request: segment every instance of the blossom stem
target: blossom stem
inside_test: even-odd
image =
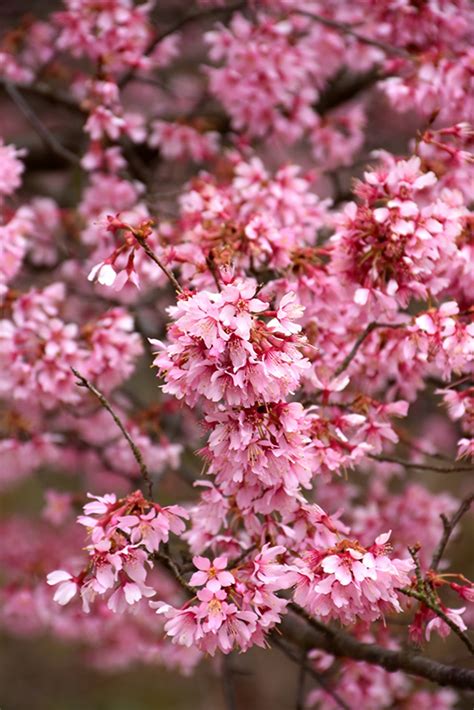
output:
[[[469,638],[445,613],[438,605],[429,599],[427,594],[410,589],[399,589],[400,593],[416,599],[427,607],[446,623],[450,628],[460,639],[468,649],[474,656],[474,647]]]
[[[106,398],[87,378],[80,374],[77,369],[71,368],[73,373],[78,380],[78,386],[85,387],[98,399],[100,403],[110,414],[126,440],[138,465],[145,484],[148,497],[152,500],[153,494],[153,484],[147,467],[144,461],[142,453],[133,440],[120,418],[114,410],[111,404]]]
[[[377,328],[384,328],[397,329],[402,327],[406,324],[399,323],[399,324],[382,323],[372,322],[361,333],[356,340],[350,352],[337,369],[334,374],[335,378],[345,371],[352,361],[357,353],[360,347],[367,337]]]
[[[400,465],[405,468],[414,469],[438,473],[445,474],[468,472],[472,472],[474,468],[467,466],[463,466],[453,465],[444,467],[433,464],[423,464],[409,461],[393,456],[369,454],[369,458],[380,462],[395,463]]]
[[[134,237],[143,249],[148,257],[161,269],[173,286],[177,293],[182,293],[182,289],[179,283],[173,274],[161,261],[156,255],[150,247],[144,237],[139,235],[134,231]]]
[[[467,513],[474,499],[474,493],[461,502],[459,507],[450,520],[443,514],[440,515],[443,525],[444,531],[438,546],[433,555],[432,561],[430,566],[432,570],[436,571],[439,565],[450,538],[456,526],[460,521],[464,514]]]
[[[356,31],[352,26],[323,16],[315,13],[303,10],[295,10],[296,14],[313,19],[314,21],[353,37],[358,41],[364,44],[378,48],[386,53],[402,57],[408,59],[414,59],[409,52],[402,48],[387,44],[378,40],[363,35]]]

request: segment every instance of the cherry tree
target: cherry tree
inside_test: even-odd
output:
[[[473,497],[468,491],[474,453],[474,235],[471,205],[474,177],[473,5],[467,0],[263,0],[181,3],[123,0],[66,0],[46,17],[26,18],[4,33],[0,46],[0,82],[6,119],[0,150],[0,395],[3,405],[0,484],[17,508],[0,521],[2,574],[0,626],[11,635],[45,633],[86,647],[90,663],[118,670],[139,661],[190,675],[209,662],[225,684],[229,707],[234,707],[232,667],[227,659],[257,646],[300,666],[296,707],[450,710],[474,687],[474,675],[465,656],[474,652],[468,631],[474,586],[449,557]],[[450,635],[459,648],[460,665],[433,659],[432,640]],[[36,517],[27,514],[21,493],[33,478],[42,486],[42,503]]]

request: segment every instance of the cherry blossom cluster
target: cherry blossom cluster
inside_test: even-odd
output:
[[[247,157],[234,151],[228,155],[231,180],[217,182],[214,176],[202,173],[181,197],[181,218],[178,228],[183,237],[173,250],[177,263],[182,264],[183,275],[187,280],[194,276],[192,267],[195,263],[198,268],[199,286],[203,285],[202,269],[206,267],[206,259],[212,258],[218,267],[248,270],[253,264],[253,268],[271,267],[282,268],[290,265],[293,251],[304,244],[314,244],[316,233],[324,224],[329,200],[320,200],[310,189],[313,178],[312,174],[302,174],[298,165],[281,166],[273,175],[255,154]]]
[[[305,554],[299,575],[294,600],[313,614],[327,618],[338,618],[346,625],[361,618],[370,621],[374,621],[391,608],[397,611],[401,610],[397,590],[410,584],[409,572],[413,569],[413,563],[409,560],[391,559],[387,554],[389,548],[386,544],[391,534],[387,533],[377,537],[374,544],[365,549],[355,541],[343,539],[334,547],[324,551],[314,550]]]
[[[423,192],[437,183],[434,173],[421,171],[420,158],[414,157],[407,161],[399,161],[390,166],[365,174],[365,180],[355,190],[362,204],[348,203],[332,240],[334,245],[333,269],[348,283],[355,287],[354,297],[357,303],[374,302],[375,310],[395,308],[397,303],[404,307],[411,298],[426,300],[429,293],[436,295],[450,284],[446,270],[458,254],[456,240],[461,236],[465,209],[459,195],[443,192],[436,201],[423,206]]]
[[[235,569],[227,570],[227,559],[221,556],[211,560],[206,557],[195,556],[192,561],[198,571],[191,576],[190,584],[200,588],[196,594],[195,603],[187,603],[181,610],[159,602],[156,606],[156,613],[166,616],[165,632],[177,643],[188,647],[195,646],[213,656],[218,649],[225,654],[229,653],[235,648],[246,650],[253,645],[266,646],[265,635],[279,622],[288,602],[278,597],[274,592],[291,587],[294,574],[289,566],[277,562],[278,556],[285,553],[285,548],[281,546],[270,547],[267,543],[250,563],[238,565]]]
[[[60,49],[66,48],[74,56],[85,56],[94,62],[104,63],[104,70],[115,74],[127,67],[148,68],[150,60],[145,57],[146,49],[152,37],[152,28],[148,15],[154,3],[143,3],[137,6],[130,0],[109,2],[105,0],[97,1],[68,0],[65,11],[56,13],[55,20],[61,31],[57,40]]]
[[[118,307],[105,313],[93,323],[85,324],[81,331],[78,324],[62,320],[60,311],[66,295],[65,284],[55,283],[42,290],[33,289],[16,299],[11,306],[11,317],[0,320],[0,334],[2,369],[0,388],[1,393],[19,400],[37,396],[46,406],[54,406],[58,401],[75,402],[79,397],[72,368],[78,369],[101,381],[106,388],[110,388],[128,376],[132,372],[136,358],[143,352],[139,336],[133,332],[133,321],[129,314]]]
[[[161,542],[167,542],[171,531],[177,535],[184,531],[184,520],[188,517],[186,511],[179,506],[162,507],[157,504],[146,501],[139,490],[125,498],[117,500],[115,495],[96,496],[94,501],[83,506],[85,515],[78,517],[78,522],[88,528],[91,541],[87,548],[90,557],[87,567],[75,575],[63,570],[52,571],[48,576],[48,584],[57,586],[54,598],[60,604],[65,605],[79,592],[84,611],[88,612],[96,595],[108,595],[107,607],[113,611],[121,613],[127,605],[133,605],[141,599],[154,596],[155,590],[146,584],[147,568],[151,566],[147,554],[157,552]]]
[[[224,285],[220,292],[201,291],[192,295],[182,295],[177,305],[169,310],[173,322],[168,332],[169,344],[162,345],[158,340],[152,343],[161,349],[154,362],[166,379],[165,392],[187,400],[188,404],[195,405],[199,396],[215,403],[222,401],[227,405],[251,406],[260,403],[279,401],[295,391],[299,385],[300,374],[310,365],[301,353],[300,347],[305,341],[300,333],[301,327],[295,322],[302,309],[295,301],[294,295],[290,293],[275,313],[269,307],[269,303],[257,298],[255,281],[236,279]]]

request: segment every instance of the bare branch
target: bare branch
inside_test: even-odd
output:
[[[139,466],[141,474],[146,485],[148,497],[151,499],[153,495],[153,484],[147,467],[144,461],[142,453],[135,443],[125,427],[123,423],[112,407],[112,406],[106,398],[89,380],[79,373],[78,369],[71,368],[78,381],[78,386],[85,387],[98,399],[101,404],[110,414],[126,440],[131,450],[133,455]]]
[[[393,463],[398,464],[406,468],[445,474],[459,473],[468,472],[472,473],[474,471],[473,467],[465,466],[460,466],[455,464],[448,466],[439,466],[435,464],[425,464],[408,461],[394,456],[370,454],[368,458],[381,462]]]
[[[440,542],[433,555],[431,563],[431,569],[435,571],[437,570],[454,529],[460,521],[464,514],[468,512],[474,499],[474,494],[462,501],[462,502],[457,510],[449,520],[443,513],[440,517],[442,519],[444,531]]]
[[[206,263],[210,272],[212,276],[218,292],[221,292],[220,276],[218,267],[215,261],[213,254],[211,250],[210,255],[206,257]]]
[[[173,274],[161,261],[156,255],[150,247],[144,237],[139,235],[135,232],[133,232],[135,238],[147,255],[165,274],[173,286],[177,293],[182,293],[182,289],[179,283]]]
[[[318,628],[313,624],[309,625],[306,619],[307,615],[303,613],[303,618],[297,619],[302,614],[295,610],[296,605],[291,605],[291,609],[296,613],[292,616],[284,617],[279,627],[279,631],[290,641],[298,647],[321,649],[337,657],[350,658],[382,667],[389,672],[402,671],[431,681],[443,686],[450,686],[458,688],[474,689],[474,670],[443,664],[420,655],[404,650],[394,650],[385,648],[375,644],[363,643],[344,631],[327,627],[323,624],[318,624],[323,628]]]
[[[371,322],[358,337],[348,355],[337,369],[334,376],[336,377],[346,370],[354,358],[363,342],[375,329],[382,328],[396,329],[404,327],[405,324],[395,324]]]
[[[162,562],[167,569],[172,573],[181,586],[187,593],[191,598],[195,593],[195,589],[190,585],[188,583],[183,576],[178,566],[171,556],[165,552],[160,550],[154,554],[155,558]]]
[[[58,105],[80,114],[86,113],[72,96],[61,91],[50,87],[47,83],[39,81],[29,84],[24,84],[17,82],[14,83],[4,78],[0,78],[0,85],[7,89],[7,85],[14,86],[24,94],[30,94],[34,96],[40,97],[51,103]]]
[[[213,7],[199,12],[191,13],[178,20],[172,25],[152,39],[145,51],[143,55],[150,56],[161,41],[184,28],[186,25],[224,13],[232,13],[244,8],[246,4],[244,0],[228,6]],[[132,68],[124,74],[118,83],[119,88],[123,89],[134,76],[135,70]]]
[[[372,68],[364,73],[358,74],[348,71],[342,72],[327,84],[322,91],[313,107],[319,115],[324,115],[344,103],[354,98],[363,92],[369,89],[378,82],[388,77],[388,73],[384,72],[379,68]],[[350,193],[350,200],[354,196]],[[363,162],[365,167],[366,161]]]
[[[26,101],[14,83],[4,81],[6,91],[19,110],[34,129],[48,148],[68,162],[74,165],[80,165],[80,158],[61,144],[54,135],[43,123]]]
[[[378,40],[370,38],[361,34],[350,25],[334,20],[312,12],[301,10],[293,10],[294,13],[314,20],[319,23],[353,37],[361,43],[378,48],[388,54],[399,56],[408,59],[413,59],[412,55],[405,49],[390,45]]]

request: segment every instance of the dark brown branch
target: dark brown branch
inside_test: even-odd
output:
[[[440,516],[442,520],[444,529],[442,537],[439,544],[434,553],[431,563],[431,569],[435,571],[437,570],[454,529],[460,521],[464,514],[468,512],[474,499],[474,494],[462,501],[462,502],[457,510],[449,520],[444,514]]]
[[[379,462],[396,463],[406,468],[445,474],[468,472],[472,473],[474,469],[468,466],[461,466],[454,464],[450,466],[439,466],[435,464],[425,464],[408,461],[394,456],[384,455],[377,455],[373,454],[368,457]]]
[[[181,293],[182,289],[179,283],[171,271],[163,264],[150,247],[147,242],[145,238],[141,236],[134,232],[134,236],[136,240],[140,245],[143,249],[148,257],[163,271],[171,283],[177,293]]]
[[[28,94],[42,98],[49,102],[68,109],[76,113],[83,114],[85,112],[73,97],[63,91],[52,88],[44,82],[37,82],[30,84],[24,84],[17,82],[13,83],[4,78],[0,78],[0,85],[6,89],[8,85],[14,85],[22,93],[28,95]]]
[[[60,143],[54,135],[43,123],[24,98],[16,85],[10,82],[4,82],[5,90],[11,99],[42,140],[45,145],[54,153],[58,155],[68,162],[74,165],[80,165],[80,158]]]
[[[155,557],[168,569],[179,583],[183,589],[187,592],[188,596],[193,597],[195,594],[195,588],[188,584],[188,583],[183,576],[178,566],[171,556],[165,552],[161,550],[155,553]]]
[[[213,7],[199,12],[191,13],[178,20],[165,30],[152,39],[144,52],[145,56],[149,56],[162,41],[169,36],[183,29],[186,25],[225,13],[232,13],[244,8],[246,4],[246,0],[227,6],[217,7]],[[135,70],[131,69],[124,74],[118,83],[119,86],[122,90],[134,76]]]
[[[219,292],[221,291],[220,276],[217,264],[216,263],[212,251],[206,258],[206,263],[215,283],[217,291]]]
[[[315,648],[323,650],[337,657],[353,659],[382,667],[389,672],[402,671],[436,683],[443,686],[450,686],[462,689],[474,689],[474,670],[447,665],[408,651],[387,649],[376,644],[370,644],[359,641],[346,632],[326,627],[322,624],[308,624],[306,615],[297,615],[284,617],[279,629],[283,635],[297,647],[310,649]],[[294,604],[290,608],[295,611]]]
[[[295,10],[293,13],[306,17],[326,26],[353,37],[358,41],[364,44],[378,48],[386,53],[402,57],[408,59],[412,59],[410,53],[403,49],[366,36],[361,34],[350,25],[334,20],[312,12],[301,10]]]
[[[75,368],[71,368],[78,381],[78,386],[87,388],[99,401],[102,406],[109,412],[118,428],[119,428],[127,442],[138,465],[143,479],[145,483],[148,497],[152,500],[153,492],[153,484],[147,467],[144,461],[142,453],[135,443],[125,427],[123,423],[106,398],[96,387]]]
[[[345,371],[354,358],[363,342],[375,329],[382,328],[396,329],[404,327],[405,324],[396,324],[372,322],[361,333],[356,340],[350,352],[337,369],[334,376],[336,377]]]
[[[321,93],[314,107],[318,114],[322,115],[327,113],[333,109],[354,98],[364,91],[374,86],[377,82],[387,78],[388,75],[376,67],[365,73],[355,74],[348,72],[344,72],[340,74],[325,87]]]

